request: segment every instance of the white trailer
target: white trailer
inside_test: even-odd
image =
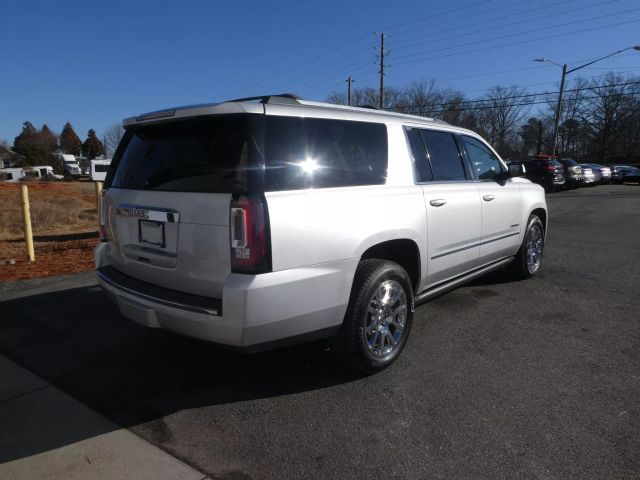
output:
[[[9,182],[18,182],[21,178],[25,176],[24,168],[5,168],[0,170],[0,181]]]
[[[99,181],[103,182],[104,181],[112,159],[101,159],[99,160],[91,160],[91,171],[90,175],[92,181]]]

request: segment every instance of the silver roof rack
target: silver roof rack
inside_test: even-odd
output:
[[[302,97],[294,94],[288,93],[281,93],[283,94],[249,97],[230,100],[224,102],[239,102],[258,101],[263,104],[275,103],[300,104],[299,100],[302,100]]]

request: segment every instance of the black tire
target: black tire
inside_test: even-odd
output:
[[[514,260],[510,266],[511,273],[517,278],[522,279],[530,278],[536,275],[540,268],[543,255],[545,235],[544,225],[537,215],[530,215],[522,244]],[[534,249],[539,249],[539,257],[536,265],[532,260],[529,254],[529,247],[532,242],[536,244]],[[540,234],[539,243],[537,235]]]
[[[406,271],[399,265],[390,261],[374,259],[364,259],[357,267],[349,303],[343,324],[332,345],[332,349],[339,358],[350,367],[366,374],[372,374],[389,366],[398,358],[406,344],[412,325],[414,305],[412,284]],[[390,294],[399,292],[399,286],[402,291],[397,300],[390,304],[386,319],[382,319],[383,313],[376,317],[370,310],[370,305],[379,304],[381,313],[386,306],[375,301],[381,292],[387,291],[386,299]],[[401,304],[403,294],[405,303],[404,328],[400,329],[394,325],[401,323]],[[391,342],[399,331],[399,336],[396,343]],[[392,308],[400,313],[391,315]],[[390,345],[390,351],[385,351],[385,345]],[[395,321],[387,322],[393,316]]]

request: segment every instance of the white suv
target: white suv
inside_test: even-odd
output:
[[[117,303],[123,315],[139,323],[251,351],[323,337],[333,337],[333,347],[351,366],[370,373],[390,365],[400,355],[411,330],[414,305],[508,263],[520,277],[530,277],[540,269],[548,213],[542,188],[520,177],[523,167],[513,164],[511,173],[493,149],[476,133],[435,120],[381,111],[303,101],[292,95],[279,95],[159,111],[125,120],[126,133],[109,168],[101,204],[101,242],[94,255],[100,284]]]

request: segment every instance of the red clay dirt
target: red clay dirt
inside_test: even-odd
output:
[[[46,242],[35,242],[35,249],[36,260],[29,263],[24,242],[0,242],[0,250],[2,259],[15,258],[16,263],[12,265],[0,265],[0,282],[20,280],[87,271],[94,269],[93,258],[93,249],[98,241],[96,233],[96,238],[66,241]]]

